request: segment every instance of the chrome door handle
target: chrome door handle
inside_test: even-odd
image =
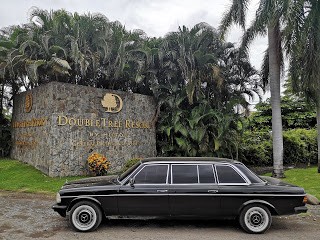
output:
[[[157,190],[157,192],[162,193],[168,192],[168,190]]]
[[[208,193],[218,193],[218,190],[208,190]]]

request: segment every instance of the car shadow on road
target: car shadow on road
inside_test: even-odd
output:
[[[130,227],[138,229],[139,228],[151,227],[158,228],[172,228],[179,229],[179,228],[183,229],[187,228],[192,229],[202,229],[219,227],[230,228],[239,228],[239,223],[235,220],[206,220],[200,219],[202,220],[188,219],[181,220],[171,219],[107,219],[102,222],[101,227],[109,227],[109,226],[121,228],[122,227],[126,227],[126,228]]]

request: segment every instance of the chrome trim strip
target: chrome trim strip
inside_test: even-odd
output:
[[[210,194],[206,193],[200,194],[195,194],[189,193],[191,194],[181,193],[168,193],[168,192],[164,194],[154,193],[156,194],[120,194],[100,195],[89,195],[69,196],[61,196],[61,198],[71,198],[98,197],[117,197],[136,196],[185,196],[224,196],[229,197],[234,196],[253,197],[303,197],[306,195],[304,194],[295,195],[285,194],[258,194],[220,194],[222,193],[216,194]]]
[[[197,165],[197,173],[198,183],[200,184],[199,170],[199,165]]]

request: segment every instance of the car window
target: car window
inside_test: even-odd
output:
[[[240,163],[236,164],[235,166],[243,172],[251,182],[252,183],[262,183],[263,181],[256,175],[244,165]]]
[[[198,183],[198,174],[197,165],[172,165],[172,183],[175,184],[187,184]]]
[[[199,182],[202,183],[216,183],[215,179],[212,165],[198,165],[199,173]]]
[[[165,184],[167,183],[167,179],[168,165],[146,165],[135,177],[135,183],[138,184]]]
[[[219,183],[246,183],[245,181],[232,167],[224,165],[216,165],[217,173],[219,181]]]

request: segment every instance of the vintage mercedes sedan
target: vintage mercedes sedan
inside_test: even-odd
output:
[[[272,220],[271,215],[286,215],[306,212],[306,194],[303,188],[280,182],[275,185],[260,178],[241,163],[233,160],[213,158],[150,158],[142,160],[134,166],[119,176],[94,177],[66,183],[57,194],[57,203],[53,206],[54,210],[64,217],[68,216],[71,226],[78,231],[91,231],[97,228],[104,216],[108,218],[123,216],[129,218],[134,216],[173,218],[204,218],[208,219],[227,218],[237,218],[242,228],[248,233],[263,233],[270,227]]]

